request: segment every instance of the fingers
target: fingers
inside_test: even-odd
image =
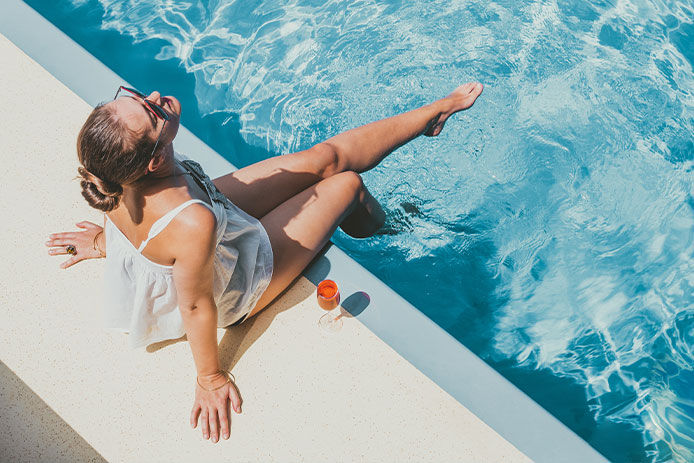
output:
[[[229,398],[234,409],[237,413],[241,413],[241,407],[242,401],[239,394],[238,390],[232,381],[229,388]]]
[[[59,234],[64,237],[51,239],[44,244],[52,249],[47,250],[49,255],[64,255],[68,254],[67,249],[67,245],[75,245],[74,238],[69,237],[74,235],[68,233],[63,234]],[[73,256],[61,263],[59,268],[66,269],[80,261],[83,260],[84,256],[73,255]]]
[[[218,409],[220,428],[222,438],[227,439],[229,438],[229,422],[228,403],[225,399],[225,405]]]
[[[85,236],[86,236],[84,231],[80,231],[78,232],[62,232],[50,234],[45,246],[63,246],[69,244],[74,244],[74,241]],[[96,229],[101,229],[102,227],[89,221],[83,221],[76,223],[76,226],[86,231]]]
[[[83,259],[76,256],[74,256],[61,263],[60,266],[63,270],[73,265],[82,260]]]
[[[190,422],[192,429],[196,428],[198,422],[198,418],[201,411],[201,409],[200,405],[196,403],[191,411]]]
[[[58,234],[50,235],[49,240],[45,243],[47,247],[65,246],[69,244],[74,244],[76,237],[73,233],[62,233]]]
[[[218,416],[217,411],[214,407],[209,410],[209,423],[210,437],[213,443],[217,443],[219,435],[218,430],[219,429],[217,419],[218,421]]]
[[[53,248],[48,250],[49,255],[60,255],[67,254],[66,246],[62,246],[64,247],[59,247]]]
[[[207,409],[202,410],[201,418],[202,434],[205,439],[209,439],[210,430],[209,423],[209,413]]]
[[[102,228],[100,226],[89,221],[82,221],[77,223],[76,222],[76,226],[83,229],[88,229],[96,227]]]
[[[65,269],[85,259],[84,255],[80,255],[78,250],[78,255],[74,255],[60,264],[60,268]],[[66,245],[52,248],[48,250],[48,255],[64,255],[68,254],[67,249],[67,243]]]
[[[196,428],[199,416],[202,429],[202,434],[205,439],[211,439],[215,444],[218,440],[220,435],[225,439],[228,439],[230,435],[230,429],[229,414],[226,406],[218,408],[212,407],[203,408],[197,404],[191,411],[190,421],[191,427]]]

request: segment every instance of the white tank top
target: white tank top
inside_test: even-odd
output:
[[[104,279],[105,308],[104,323],[105,328],[129,333],[129,344],[135,349],[161,340],[178,338],[185,334],[172,273],[174,267],[158,264],[141,255],[149,241],[155,237],[184,209],[192,204],[202,204],[211,209],[217,220],[213,291],[218,313],[218,327],[224,327],[244,320],[267,287],[272,276],[273,260],[272,250],[267,233],[260,222],[236,206],[217,189],[198,163],[176,153],[177,162],[192,175],[210,197],[211,205],[195,198],[184,202],[157,220],[152,226],[146,238],[137,249],[108,217],[105,224],[106,253]]]

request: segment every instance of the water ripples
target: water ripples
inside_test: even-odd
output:
[[[625,425],[638,432],[643,443],[638,459],[653,461],[694,461],[694,259],[694,23],[694,3],[659,0],[459,1],[237,1],[99,0],[106,12],[101,26],[143,41],[154,37],[165,41],[156,58],[177,60],[195,79],[200,112],[238,117],[246,141],[281,154],[303,149],[338,132],[430,101],[468,80],[485,82],[485,94],[471,111],[455,116],[438,140],[416,140],[365,175],[370,188],[390,212],[390,233],[362,243],[337,234],[336,241],[439,323],[494,364],[512,359],[519,368],[547,370],[582,387],[588,412],[596,423]],[[627,459],[607,438],[583,435],[613,460]],[[455,287],[445,304],[430,304],[439,286]],[[420,274],[425,288],[408,288],[405,272]]]

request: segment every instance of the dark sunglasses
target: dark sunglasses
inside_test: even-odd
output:
[[[164,121],[158,137],[151,155],[153,157],[163,132],[164,126],[171,118],[169,114],[165,111],[163,107],[156,103],[147,99],[147,96],[135,89],[123,86],[120,86],[113,100],[117,99],[121,91],[124,90],[129,93],[142,100],[146,108],[150,110],[154,115]]]
[[[170,117],[163,107],[156,103],[152,101],[147,99],[147,96],[135,89],[123,86],[120,86],[114,98],[114,101],[119,95],[122,89],[135,96],[143,101],[147,108],[157,116],[157,117],[166,121],[170,120]]]

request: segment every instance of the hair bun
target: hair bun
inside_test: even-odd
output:
[[[123,191],[122,186],[116,183],[106,181],[93,174],[83,167],[79,167],[78,171],[83,180],[79,181],[82,188],[82,195],[92,207],[107,212],[113,210],[118,204]]]

